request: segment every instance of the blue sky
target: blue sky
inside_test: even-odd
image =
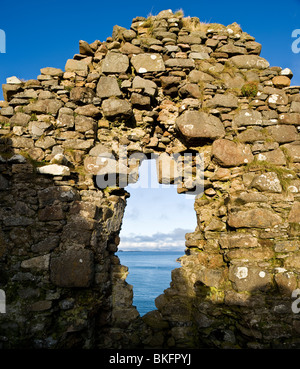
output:
[[[154,15],[162,10],[169,9],[175,10],[183,9],[185,16],[198,16],[201,22],[220,23],[226,25],[237,22],[243,30],[256,38],[262,45],[261,56],[267,59],[272,66],[289,67],[293,72],[292,85],[300,85],[300,53],[292,53],[292,43],[297,40],[291,36],[294,30],[298,29],[300,38],[300,0],[270,1],[253,0],[249,2],[237,1],[201,1],[154,0],[150,1],[102,1],[90,0],[85,2],[74,0],[30,0],[24,1],[2,2],[0,16],[0,29],[6,33],[6,53],[0,53],[0,84],[5,83],[7,77],[14,76],[24,79],[35,79],[40,73],[40,69],[48,66],[64,69],[66,61],[79,51],[78,42],[84,40],[90,43],[97,39],[103,41],[112,34],[113,26],[118,25],[129,28],[133,17]],[[121,235],[122,242],[140,247],[161,241],[159,245],[176,244],[184,246],[184,232],[195,230],[196,222],[192,201],[177,193],[175,186],[168,189],[144,191],[141,189],[129,190],[133,196],[129,199]],[[4,97],[0,91],[0,100]],[[147,212],[143,211],[146,204]]]
[[[156,164],[155,160],[144,160],[139,171],[139,181],[135,184],[131,184],[125,189],[132,195],[127,201],[127,205],[120,235],[121,241],[119,248],[123,250],[134,250],[157,249],[161,250],[170,249],[183,251],[185,246],[185,233],[194,231],[196,227],[196,214],[194,210],[194,195],[178,194],[176,185],[168,185],[158,184],[156,172]]]
[[[296,40],[291,37],[293,30],[300,29],[300,0],[288,0],[284,2],[276,0],[270,1],[253,0],[249,2],[237,1],[201,1],[156,0],[148,1],[104,1],[90,0],[85,2],[76,0],[30,0],[25,1],[17,0],[13,1],[1,1],[0,28],[6,32],[6,54],[0,54],[0,84],[5,83],[7,77],[14,75],[20,78],[28,79],[35,78],[40,74],[40,69],[47,66],[64,68],[67,59],[78,53],[78,41],[82,39],[88,42],[92,42],[96,39],[103,41],[111,35],[114,24],[129,28],[133,17],[153,15],[164,9],[183,10],[186,16],[197,16],[203,22],[214,22],[226,25],[236,22],[241,26],[243,30],[256,38],[263,46],[261,56],[265,57],[272,66],[289,67],[294,73],[293,85],[300,84],[300,54],[293,54],[291,48],[292,42]]]

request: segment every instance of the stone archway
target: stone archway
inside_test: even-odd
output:
[[[115,26],[112,37],[103,42],[79,42],[80,53],[66,62],[65,70],[44,67],[37,79],[24,82],[13,79],[3,86],[5,102],[1,103],[0,169],[1,213],[0,253],[1,263],[0,288],[6,293],[7,313],[0,316],[3,347],[227,347],[298,347],[299,318],[291,309],[291,293],[298,288],[299,270],[299,112],[299,87],[290,86],[291,71],[272,66],[260,56],[261,45],[236,25],[204,25],[196,18],[184,18],[182,13],[164,11],[156,16],[135,18],[129,30]],[[182,269],[173,271],[171,287],[156,300],[157,310],[140,319],[131,305],[116,309],[116,289],[124,287],[124,270],[115,255],[127,194],[120,185],[97,189],[94,176],[99,172],[98,161],[104,151],[119,157],[119,145],[126,145],[129,154],[182,155],[186,152],[204,154],[204,195],[194,200],[198,223],[196,231],[186,236],[186,254],[182,259]],[[196,180],[194,168],[190,166],[191,181]]]

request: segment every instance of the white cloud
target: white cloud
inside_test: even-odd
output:
[[[119,250],[127,251],[134,250],[144,251],[147,250],[166,250],[183,251],[185,248],[185,234],[192,231],[189,229],[175,228],[172,232],[168,233],[164,233],[158,232],[150,236],[144,235],[131,234],[127,236],[121,237],[121,241],[119,246]]]

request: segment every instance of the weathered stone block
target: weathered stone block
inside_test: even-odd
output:
[[[33,121],[29,123],[29,130],[34,137],[36,136],[37,137],[42,136],[49,127],[51,127],[51,123],[47,122]]]
[[[228,219],[228,226],[235,228],[263,228],[263,229],[267,228],[272,227],[283,222],[280,216],[269,210],[265,209],[250,209],[252,210],[239,211],[229,214]]]
[[[12,227],[20,227],[24,226],[25,227],[33,224],[34,222],[34,220],[25,216],[17,216],[17,218],[14,214],[14,216],[6,216],[3,221],[3,223],[5,226]]]
[[[255,156],[255,158],[259,161],[263,161],[267,162],[271,164],[278,165],[286,165],[286,160],[285,156],[283,152],[279,147],[278,149],[266,152],[263,152]]]
[[[24,107],[24,112],[30,114],[34,113],[43,114],[49,114],[56,115],[61,107],[63,106],[62,102],[58,100],[54,99],[42,99],[44,100],[39,100],[35,101]]]
[[[68,72],[82,73],[86,76],[88,73],[88,66],[86,62],[85,61],[70,59],[68,60],[67,61],[65,67],[65,71]]]
[[[141,74],[149,72],[161,72],[165,70],[165,65],[161,56],[162,55],[154,54],[148,54],[147,53],[143,54],[133,55],[131,59],[131,63],[136,71],[137,71],[137,73]]]
[[[296,289],[297,287],[297,280],[296,275],[292,272],[288,272],[284,273],[276,273],[275,276],[275,280],[281,294],[287,295],[290,297],[292,293],[292,291]]]
[[[59,236],[55,235],[48,237],[41,241],[35,244],[31,247],[31,250],[36,253],[42,253],[49,252],[56,248],[58,246],[59,242]]]
[[[134,108],[146,110],[149,110],[151,106],[151,101],[149,96],[144,96],[140,94],[136,93],[132,93],[131,98],[131,103],[133,107]]]
[[[243,291],[248,291],[252,292],[263,291],[267,290],[271,287],[272,283],[272,275],[267,271],[262,268],[260,268],[253,266],[242,265],[240,266],[234,265],[229,268],[229,278],[232,282],[235,288],[238,292]]]
[[[128,42],[125,42],[120,49],[119,49],[122,54],[130,55],[135,54],[139,54],[143,52],[142,49],[137,46],[134,45]]]
[[[70,95],[70,99],[75,102],[81,102],[87,104],[91,104],[93,101],[94,96],[95,98],[95,92],[91,89],[87,87],[75,87],[71,90]]]
[[[234,95],[229,93],[227,94],[217,94],[210,100],[206,103],[206,106],[212,108],[222,107],[231,108],[237,108],[238,106],[238,98]]]
[[[93,118],[84,116],[82,115],[77,115],[75,118],[75,129],[76,131],[84,133],[88,131],[93,131],[95,130],[97,125],[95,120]]]
[[[52,221],[61,220],[65,219],[65,214],[62,208],[61,204],[53,204],[55,205],[48,206],[38,211],[38,219],[41,221]]]
[[[45,136],[40,138],[35,142],[35,146],[39,148],[41,148],[45,150],[54,146],[56,143],[55,139],[53,137]]]
[[[236,55],[238,56],[234,56],[229,59],[229,62],[233,63],[236,67],[244,69],[265,69],[269,67],[269,62],[263,58],[255,55]]]
[[[185,69],[192,69],[195,67],[195,63],[193,59],[187,59],[175,58],[171,58],[173,59],[169,59],[165,62],[165,66],[168,67],[172,68],[175,67]]]
[[[255,128],[250,128],[242,132],[237,135],[237,138],[239,142],[248,143],[253,143],[257,141],[264,141],[266,138],[265,134],[259,129]]]
[[[300,113],[300,102],[298,101],[292,101],[291,103],[290,112],[293,113]]]
[[[238,249],[233,249],[229,250],[226,254],[226,260],[228,260],[233,263],[237,263],[237,260],[243,261],[247,260],[247,262],[255,263],[258,260],[262,261],[269,260],[275,257],[274,251],[272,246],[264,246],[262,247]]]
[[[22,261],[21,266],[22,268],[27,269],[47,270],[48,270],[49,266],[50,254],[48,254],[46,255],[38,256],[33,258]]]
[[[102,107],[104,115],[107,119],[120,118],[127,119],[131,117],[133,113],[131,105],[128,101],[114,98],[109,98],[111,99],[104,100],[102,104]]]
[[[82,217],[85,218],[89,218],[93,219],[96,217],[97,211],[97,207],[96,205],[92,203],[88,203],[83,201],[76,201],[72,206],[70,209],[69,214],[73,214],[71,215],[77,214]]]
[[[188,45],[201,44],[202,42],[202,38],[199,36],[194,36],[189,35],[185,36],[179,36],[178,39],[178,43],[181,44],[190,44]],[[205,34],[203,34],[203,38],[206,38]]]
[[[127,70],[129,66],[129,60],[127,56],[117,52],[109,51],[103,61],[102,66],[102,72],[107,74],[112,73],[126,73]]]
[[[300,125],[300,113],[284,113],[279,116],[279,122],[283,124],[287,124]]]
[[[69,176],[70,174],[70,169],[66,166],[55,164],[50,164],[52,165],[48,165],[41,167],[37,168],[37,171],[42,174],[46,174],[56,176]]]
[[[264,191],[277,193],[281,193],[282,191],[282,187],[277,175],[275,172],[268,172],[263,174],[262,174],[255,177],[254,178],[250,186],[251,187],[258,189],[260,191]]]
[[[225,136],[225,131],[224,126],[218,118],[203,112],[193,111],[186,111],[176,119],[176,125],[179,130],[184,137],[188,142],[198,142],[202,140],[212,140]]]
[[[246,54],[246,51],[244,47],[235,46],[235,45],[231,43],[227,43],[229,44],[224,45],[217,49],[219,52],[223,52],[228,54],[229,56],[240,55]]]
[[[291,79],[286,76],[275,76],[272,80],[273,84],[276,88],[280,88],[289,87],[291,83]]]
[[[202,283],[203,283],[207,286],[212,287],[219,288],[222,283],[224,280],[224,270],[222,269],[218,269],[204,268],[201,273],[200,279]]]
[[[67,202],[71,201],[75,199],[76,192],[75,191],[72,187],[66,186],[50,186],[42,190],[38,191],[38,198],[40,207],[43,207],[51,205],[55,202]]]
[[[299,251],[300,245],[300,241],[296,240],[289,240],[287,241],[277,241],[275,244],[275,249],[274,247],[275,252],[282,252],[286,253],[290,252]]]
[[[288,222],[293,223],[300,223],[300,202],[295,202],[293,205],[291,210],[289,214],[288,221]]]
[[[56,126],[60,128],[64,127],[71,128],[74,126],[74,113],[72,109],[68,108],[61,108],[59,111],[59,112],[56,124],[58,125]]]
[[[52,77],[62,77],[64,73],[61,69],[57,68],[49,67],[45,67],[47,68],[43,68],[40,70],[41,74],[46,75],[48,75]]]
[[[79,50],[80,54],[90,56],[94,55],[94,53],[91,47],[86,41],[82,40],[80,40],[79,43]]]
[[[37,312],[45,311],[51,309],[52,305],[52,301],[44,300],[42,301],[38,301],[34,303],[30,306],[30,311]]]
[[[202,83],[209,82],[213,82],[214,80],[214,78],[209,74],[199,70],[193,70],[189,73],[188,78],[188,80],[192,83],[199,83],[204,82]]]
[[[141,76],[136,76],[133,80],[132,84],[132,88],[135,89],[141,89],[144,94],[151,96],[155,96],[157,92],[157,87],[156,83],[150,80],[139,77]]]
[[[227,167],[231,167],[238,166],[252,162],[254,158],[252,154],[249,146],[224,139],[220,139],[213,142],[212,148],[212,154],[216,161],[221,165]]]
[[[200,88],[197,84],[191,83],[187,83],[179,89],[179,96],[183,98],[193,98],[200,99],[202,94]]]
[[[112,76],[102,76],[99,81],[97,85],[97,96],[101,98],[108,98],[113,96],[118,97],[122,96],[118,83],[116,78]]]
[[[243,248],[248,248],[257,247],[258,245],[258,239],[250,235],[239,234],[235,234],[233,235],[225,235],[219,239],[219,241],[221,248],[229,249],[233,249],[238,248],[238,249]]]
[[[12,127],[15,126],[21,126],[26,127],[28,124],[31,118],[31,116],[27,114],[19,112],[10,118],[10,123]]]
[[[52,283],[60,287],[80,287],[82,288],[90,286],[93,280],[94,272],[94,260],[92,251],[85,249],[81,250],[72,250],[56,255],[52,255],[50,262],[50,278]]]
[[[277,126],[268,127],[267,130],[268,132],[275,141],[279,143],[286,143],[296,141],[300,136],[295,127],[291,125],[275,125]]]
[[[100,115],[100,109],[96,107],[96,106],[92,104],[87,104],[89,105],[79,106],[79,107],[75,109],[74,113],[77,114],[81,115],[85,115],[85,116],[94,118]]]
[[[284,260],[284,268],[286,268],[288,270],[293,269],[297,271],[297,274],[300,269],[300,256],[299,252],[296,252],[291,255],[286,257]]]
[[[283,145],[281,146],[284,148],[285,148],[287,153],[291,160],[295,163],[299,163],[300,161],[300,142],[298,141],[295,142]]]
[[[34,147],[34,143],[33,139],[24,137],[11,137],[10,142],[11,140],[11,146],[17,148],[25,148],[29,149]]]
[[[254,110],[248,109],[244,109],[246,110],[242,110],[236,114],[233,120],[233,127],[248,126],[261,126],[262,124],[262,116],[260,112]]]
[[[278,105],[287,105],[288,103],[288,99],[287,95],[280,90],[278,92],[276,91],[270,95],[267,101],[271,107],[275,107]]]

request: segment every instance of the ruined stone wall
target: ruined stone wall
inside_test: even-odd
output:
[[[5,102],[1,102],[0,157],[0,288],[6,292],[7,313],[0,315],[0,347],[90,348],[271,347],[299,347],[300,319],[291,309],[291,292],[298,288],[300,261],[300,178],[300,87],[290,87],[292,71],[272,66],[260,56],[261,46],[235,23],[226,27],[218,24],[202,24],[198,18],[183,17],[181,12],[164,11],[155,16],[134,18],[130,30],[115,25],[111,36],[104,42],[79,42],[79,53],[66,62],[65,71],[52,67],[43,68],[36,80],[21,81],[13,76],[3,87]],[[186,235],[186,254],[181,259],[181,268],[173,270],[170,288],[155,300],[157,309],[141,318],[132,303],[132,287],[126,283],[127,270],[115,255],[128,194],[120,181],[124,177],[135,181],[139,160],[130,161],[109,174],[117,174],[118,183],[102,189],[97,180],[102,167],[98,159],[108,154],[120,159],[124,145],[128,154],[156,155],[160,169],[167,161],[172,168],[170,181],[178,187],[178,194],[191,191],[204,181],[204,193],[194,197],[198,224],[195,232]],[[178,176],[177,165],[186,153],[192,153],[187,180],[183,181]],[[197,170],[196,153],[203,156],[204,179]],[[159,179],[162,183],[165,179],[161,173]]]

